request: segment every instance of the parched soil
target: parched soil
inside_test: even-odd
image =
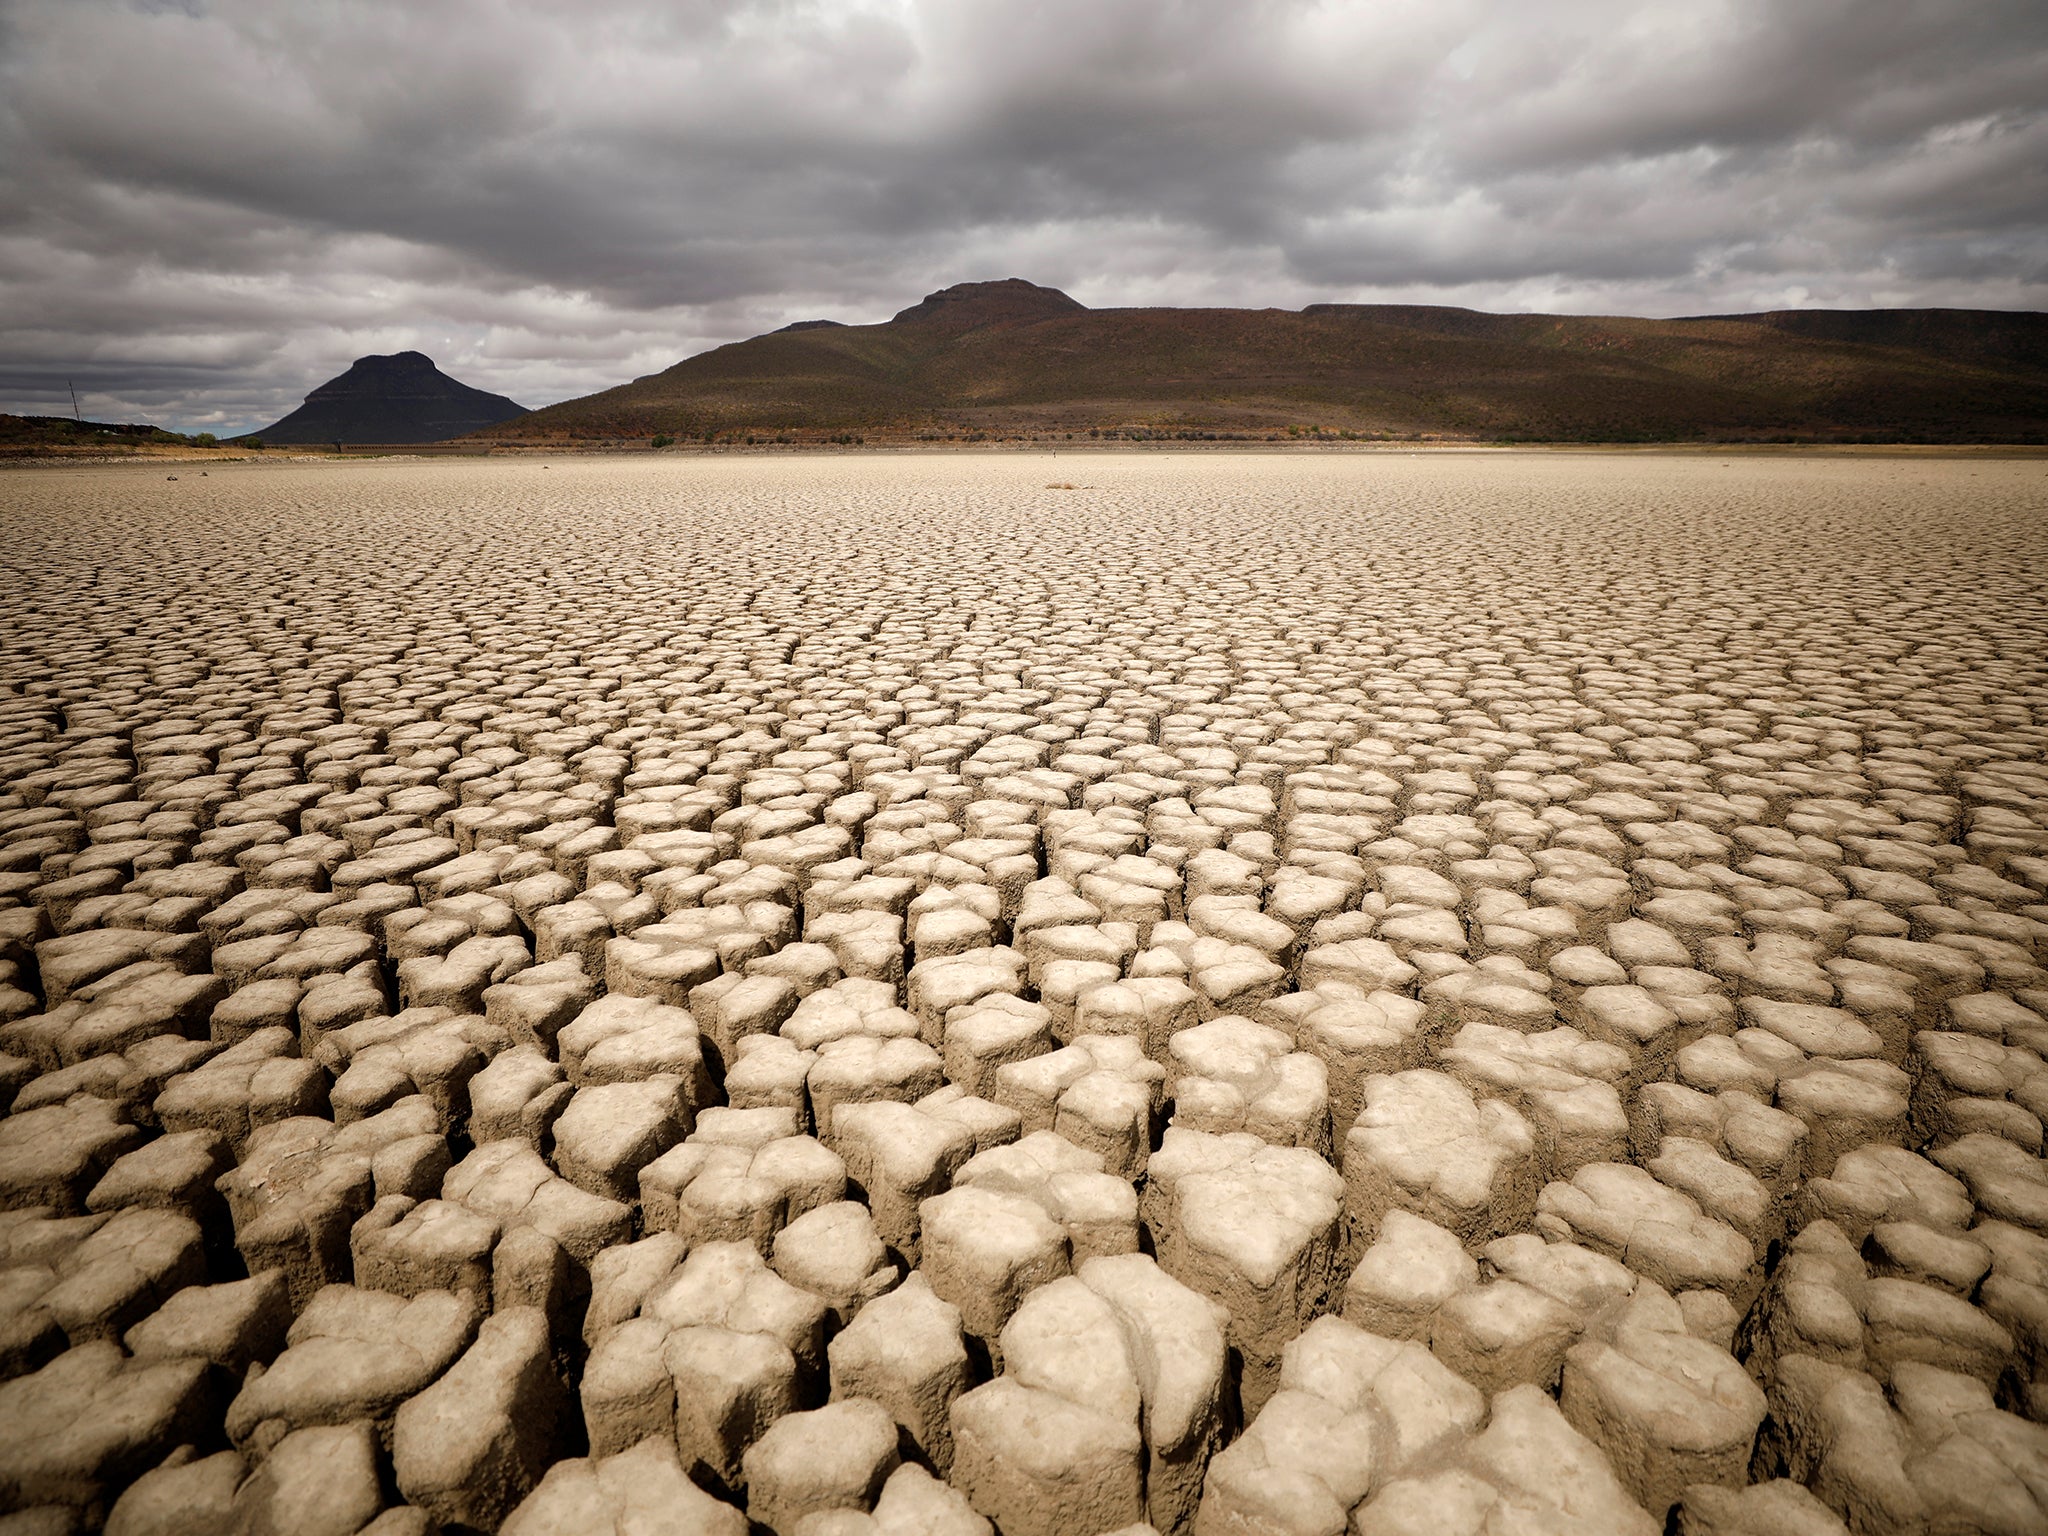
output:
[[[19,469],[0,490],[0,1508],[38,1530],[664,1532],[841,1536],[1591,1532],[2041,1532],[2048,1520],[2048,465],[2035,461],[1545,454],[650,458]]]

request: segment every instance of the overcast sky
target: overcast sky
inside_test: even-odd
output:
[[[420,348],[462,380],[535,406],[619,383],[714,345],[807,317],[875,322],[949,282],[1021,275],[1089,303],[1272,306],[1383,298],[1495,309],[1672,315],[1795,306],[2048,308],[2048,11],[2042,0],[469,0],[0,0],[0,410],[59,413],[75,379],[87,416],[239,431],[275,418],[359,354]]]

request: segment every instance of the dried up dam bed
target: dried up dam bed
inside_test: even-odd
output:
[[[787,1536],[1336,1536],[1340,1533],[2040,1533],[2048,1503],[2048,465],[2029,460],[1386,453],[276,464],[18,470],[0,484],[0,1519],[14,1531],[706,1532]]]

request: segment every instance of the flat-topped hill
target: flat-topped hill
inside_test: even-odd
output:
[[[312,390],[301,407],[257,434],[267,441],[288,444],[404,444],[434,442],[457,437],[524,415],[525,409],[508,398],[473,388],[442,372],[427,355],[414,351],[358,358],[347,371]]]

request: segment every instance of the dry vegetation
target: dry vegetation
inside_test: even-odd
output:
[[[2048,471],[2039,462],[1388,454],[1344,457],[1093,457],[1083,486],[1031,456],[222,466],[172,482],[143,468],[12,473],[0,517],[0,1446],[0,1506],[42,1531],[695,1532],[891,1536],[1360,1532],[2040,1532],[2048,1521],[2048,589]]]

